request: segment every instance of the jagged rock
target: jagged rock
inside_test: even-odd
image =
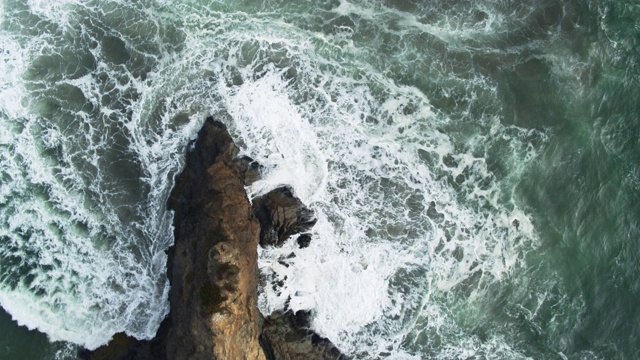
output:
[[[266,343],[265,350],[268,360],[327,360],[348,359],[328,340],[321,337],[308,329],[308,314],[302,310],[296,313],[288,312],[284,313],[280,312],[275,312],[265,318],[263,326],[262,340]]]
[[[259,224],[253,214],[245,192],[243,179],[246,172],[235,158],[238,152],[223,124],[208,119],[199,133],[195,148],[187,154],[187,161],[185,169],[178,179],[169,202],[170,208],[174,209],[175,242],[171,264],[170,325],[166,342],[166,355],[168,359],[265,359],[258,341],[261,317],[257,308],[257,248],[260,230]]]
[[[284,186],[275,189],[266,194],[253,199],[253,210],[260,223],[261,228],[260,233],[260,245],[265,246],[270,245],[281,246],[285,240],[294,234],[309,230],[316,222],[313,211],[305,206],[298,198],[293,195],[289,187]]]

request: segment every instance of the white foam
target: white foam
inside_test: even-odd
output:
[[[228,103],[226,105],[234,121],[233,126],[246,144],[250,144],[252,153],[267,170],[261,179],[252,185],[249,190],[250,197],[262,194],[280,185],[286,184],[292,186],[298,197],[306,203],[313,202],[324,185],[327,170],[327,166],[310,124],[299,113],[286,92],[286,83],[278,72],[271,72],[254,82],[248,81],[230,94],[224,84],[218,85],[218,91]]]
[[[123,110],[116,100],[135,85],[140,92],[146,89],[134,81],[115,88],[108,94],[116,101],[107,103],[101,77],[120,78],[131,76],[128,72],[102,64],[85,76],[71,79],[64,72],[66,58],[60,59],[61,75],[52,68],[41,78],[36,64],[69,51],[60,48],[60,38],[65,36],[67,20],[79,21],[72,2],[44,7],[42,2],[31,2],[32,11],[52,22],[60,24],[62,28],[50,27],[37,36],[21,37],[20,33],[3,32],[0,37],[3,72],[0,93],[2,147],[7,149],[0,158],[0,171],[4,181],[0,185],[1,203],[4,207],[0,214],[2,243],[0,253],[3,259],[1,268],[0,303],[19,324],[47,333],[51,340],[70,341],[91,349],[106,343],[114,333],[123,331],[142,339],[151,339],[168,310],[165,250],[171,243],[171,216],[163,209],[170,185],[150,190],[149,198],[138,203],[128,204],[121,202],[127,191],[114,185],[123,179],[109,179],[110,165],[103,156],[110,152],[120,158],[135,161],[135,154],[145,153],[135,142],[130,149],[115,149],[119,144],[107,132],[128,121],[127,110],[135,111],[136,105]],[[181,133],[169,141],[165,141],[165,150],[175,145],[164,164],[155,163],[159,171],[150,166],[142,169],[150,176],[171,180],[170,174],[178,169],[179,149],[189,140]],[[58,84],[67,84],[80,91],[98,111],[97,115],[65,101],[83,101],[52,91]],[[24,16],[26,12],[13,13],[4,8],[3,16]],[[11,18],[14,23],[21,24],[20,18]],[[50,82],[58,76],[62,79],[56,83]],[[89,31],[82,36],[97,36]],[[138,222],[136,216],[145,218]]]
[[[452,121],[432,112],[428,101],[420,91],[410,86],[399,86],[365,63],[339,64],[330,58],[318,58],[308,43],[273,29],[263,29],[268,35],[256,35],[264,58],[256,57],[246,65],[234,61],[211,68],[223,72],[230,67],[242,75],[242,84],[232,85],[220,73],[217,90],[229,123],[244,152],[266,167],[266,179],[249,189],[252,194],[263,192],[280,184],[288,184],[317,214],[318,222],[312,230],[312,242],[310,248],[300,249],[292,242],[279,249],[260,250],[260,267],[269,282],[261,292],[260,307],[265,314],[283,308],[312,311],[312,327],[347,353],[367,358],[383,355],[399,358],[414,356],[403,345],[404,338],[422,326],[433,327],[417,320],[431,309],[440,309],[438,314],[454,333],[461,331],[439,303],[443,295],[465,286],[480,271],[480,281],[468,299],[482,298],[485,285],[505,279],[524,262],[523,251],[534,245],[535,235],[526,214],[512,204],[500,204],[498,186],[484,158],[471,151],[461,151],[450,137],[437,128]],[[287,68],[268,67],[268,53],[284,43],[290,65],[299,75],[293,80],[287,78]],[[454,356],[470,356],[478,344],[472,339],[465,351],[464,338],[452,337],[446,341]],[[419,149],[437,159],[435,169],[419,158]],[[349,66],[366,72],[363,80],[353,80]],[[515,354],[504,341],[497,339],[495,349]],[[498,138],[511,129],[494,124],[493,134]],[[426,210],[433,205],[442,218],[431,219]],[[255,68],[266,69],[258,77],[251,73]],[[442,160],[449,156],[455,164],[452,168]],[[378,121],[374,125],[365,121],[369,115]],[[461,184],[452,184],[460,175],[465,177]],[[515,218],[521,223],[517,230],[512,224]],[[515,237],[524,239],[514,246]],[[345,6],[340,14],[349,14]],[[251,33],[245,41],[251,43]]]
[[[145,57],[153,67],[144,80],[124,66],[114,66],[103,58],[100,40],[90,52],[96,59],[95,68],[85,75],[60,81],[78,89],[97,112],[77,111],[72,114],[72,125],[84,129],[86,137],[73,140],[55,125],[41,132],[35,93],[29,93],[19,75],[49,40],[44,34],[25,47],[4,35],[9,61],[1,64],[7,77],[0,88],[0,105],[7,118],[1,119],[0,146],[13,146],[16,156],[0,155],[1,170],[14,180],[0,188],[0,204],[12,202],[16,212],[2,219],[8,226],[1,235],[10,239],[19,254],[39,270],[30,284],[1,287],[0,302],[19,323],[47,332],[52,338],[76,342],[90,348],[105,343],[114,332],[123,331],[140,338],[151,338],[168,309],[164,250],[171,244],[171,215],[164,207],[177,170],[184,166],[183,151],[209,113],[226,122],[243,153],[264,166],[264,177],[246,190],[252,196],[286,184],[318,215],[310,247],[299,250],[293,241],[278,249],[260,249],[259,268],[268,281],[259,298],[263,313],[284,309],[312,311],[312,328],[335,343],[342,351],[360,358],[420,358],[426,352],[437,358],[473,356],[495,350],[505,354],[516,354],[506,340],[495,335],[486,345],[457,325],[454,310],[476,312],[489,286],[509,278],[526,260],[526,252],[535,246],[535,231],[527,215],[513,199],[504,200],[500,181],[488,168],[485,148],[506,140],[515,150],[511,162],[526,162],[537,155],[529,140],[541,135],[501,124],[499,118],[453,120],[434,109],[421,89],[399,81],[368,50],[359,49],[352,35],[322,33],[267,14],[214,12],[217,4],[164,7],[165,13],[152,16],[135,7],[129,9],[136,19],[149,17],[149,27],[173,24],[180,18],[184,40],[178,53],[164,52],[170,46],[155,38],[136,35],[135,26],[113,29],[133,56]],[[131,156],[142,172],[139,182],[148,188],[144,200],[127,205],[127,193],[112,184],[101,162],[103,152],[114,149],[103,122],[126,133],[129,142],[118,156]],[[374,36],[392,34],[396,39],[426,31],[449,32],[449,28],[427,29],[400,11],[341,2],[334,15],[361,17],[381,25]],[[495,92],[486,80],[476,75],[453,80],[452,88],[472,100],[476,91]],[[469,139],[455,133],[458,122],[477,121],[480,134]],[[65,23],[82,23],[70,3],[55,8]],[[444,333],[439,349],[426,349],[420,334],[432,336]],[[84,8],[103,21],[101,30],[110,29],[105,17],[112,9]],[[63,154],[56,165],[40,153],[45,149]],[[30,194],[36,184],[46,189],[45,201]],[[43,16],[54,18],[41,2],[31,2]],[[20,234],[26,230],[36,234],[25,245]],[[88,146],[79,150],[72,147],[77,141]],[[149,42],[136,49],[136,40]],[[142,218],[128,223],[129,216]]]

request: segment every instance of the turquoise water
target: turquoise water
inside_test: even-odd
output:
[[[640,4],[633,1],[325,1],[61,1],[55,2],[2,0],[0,10],[0,303],[7,313],[0,317],[0,358],[73,359],[76,346],[97,347],[121,330],[141,339],[152,338],[168,310],[165,250],[172,244],[172,215],[164,205],[183,162],[187,144],[209,114],[226,123],[242,152],[265,165],[263,179],[246,189],[251,196],[286,183],[319,217],[309,248],[260,249],[260,268],[269,285],[259,291],[262,313],[284,308],[312,311],[312,327],[348,354],[365,359],[634,359],[640,357],[638,242],[640,235],[640,49]]]

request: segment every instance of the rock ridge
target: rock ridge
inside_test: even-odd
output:
[[[169,201],[169,207],[174,210],[175,243],[172,260],[170,301],[171,309],[169,316],[171,325],[166,342],[166,359],[240,359],[261,360],[265,359],[258,340],[261,330],[261,316],[257,308],[257,246],[259,241],[260,227],[252,213],[244,188],[244,171],[238,165],[236,158],[238,150],[231,140],[223,124],[208,118],[200,132],[196,145],[188,154],[185,169],[178,179]]]

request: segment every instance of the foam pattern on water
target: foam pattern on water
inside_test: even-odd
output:
[[[171,214],[164,208],[175,174],[182,166],[185,147],[209,113],[226,123],[243,152],[264,166],[263,178],[246,190],[251,197],[286,183],[318,216],[310,248],[298,249],[293,240],[278,249],[260,249],[260,270],[266,281],[260,292],[260,307],[264,314],[283,309],[312,311],[312,328],[335,343],[345,353],[362,358],[468,357],[474,354],[503,354],[506,359],[522,356],[505,333],[488,334],[484,342],[459,323],[460,313],[476,314],[491,297],[496,283],[506,282],[526,264],[527,253],[536,247],[536,235],[529,217],[512,195],[514,183],[545,138],[544,132],[504,123],[496,86],[486,74],[497,49],[485,51],[486,65],[469,67],[469,49],[509,35],[508,14],[492,3],[460,12],[460,17],[430,17],[428,7],[408,13],[393,3],[368,6],[347,1],[314,7],[307,4],[198,2],[133,4],[114,2],[62,2],[53,7],[34,1],[3,4],[1,111],[0,201],[2,226],[0,303],[18,322],[48,333],[53,340],[67,340],[92,348],[106,342],[113,333],[121,330],[140,338],[151,338],[167,311],[166,248],[172,243]],[[515,9],[526,20],[528,7]],[[298,5],[314,9],[307,13],[299,12]]]
[[[535,145],[544,139],[543,133],[502,124],[497,113],[472,118],[476,96],[495,97],[495,87],[479,73],[449,80],[451,90],[460,92],[463,120],[473,122],[475,132],[465,133],[466,124],[433,107],[423,91],[393,78],[353,45],[350,31],[342,29],[334,36],[263,19],[261,12],[246,26],[235,28],[244,15],[192,16],[189,40],[204,68],[211,71],[215,102],[211,104],[218,116],[226,121],[244,153],[265,166],[264,178],[247,189],[249,194],[259,194],[285,183],[316,212],[319,221],[312,230],[313,241],[308,249],[298,249],[293,241],[278,249],[260,249],[260,268],[268,283],[261,289],[260,306],[264,314],[278,309],[311,310],[313,329],[332,340],[344,352],[361,357],[418,357],[425,349],[407,342],[416,331],[430,333],[445,332],[434,356],[469,356],[474,353],[520,354],[498,333],[486,344],[456,325],[456,316],[451,315],[452,297],[468,300],[471,308],[487,299],[491,285],[510,278],[525,262],[527,252],[535,247],[535,233],[529,219],[509,194],[510,182],[536,154]],[[488,153],[502,147],[502,165],[510,169],[498,175],[489,169]],[[345,16],[341,6],[333,12],[320,12],[318,16],[334,17]],[[383,15],[406,21],[399,13],[383,11]],[[382,16],[368,11],[353,16],[362,18]],[[215,42],[208,35],[212,30],[225,36]],[[405,39],[413,31],[404,29],[396,40]],[[495,103],[483,104],[487,109],[498,108]],[[386,36],[384,30],[373,35]]]
[[[198,129],[198,119],[187,126],[169,128],[176,111],[163,109],[157,88],[164,84],[151,79],[150,69],[171,51],[163,45],[173,34],[164,33],[143,8],[110,2],[101,4],[61,2],[52,5],[34,1],[26,4],[15,2],[3,2],[3,25],[1,38],[3,77],[0,94],[2,153],[0,164],[1,246],[0,303],[21,324],[47,333],[52,340],[66,340],[91,348],[106,343],[114,333],[123,331],[145,340],[154,336],[160,322],[168,311],[165,250],[172,242],[171,214],[164,208],[174,173],[179,169],[184,146]],[[153,31],[162,42],[159,46],[154,45]],[[154,114],[160,108],[163,115]]]

